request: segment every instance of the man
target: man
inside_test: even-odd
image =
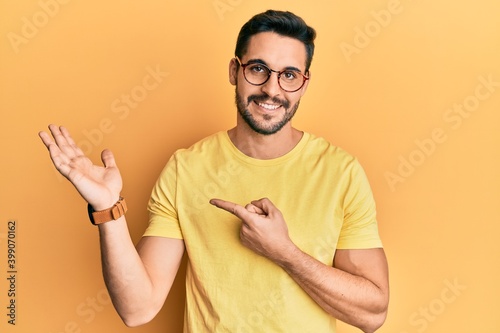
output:
[[[152,192],[149,204],[150,224],[137,246],[133,245],[126,225],[124,201],[120,197],[122,182],[112,153],[106,149],[102,154],[103,167],[93,165],[76,145],[65,128],[51,125],[50,130],[56,142],[45,132],[40,133],[56,168],[71,181],[89,205],[90,213],[99,225],[104,279],[118,313],[129,327],[149,322],[160,310],[169,292],[185,250],[187,254],[185,332],[335,332],[335,319],[341,320],[358,327],[365,332],[374,332],[385,320],[389,295],[387,262],[378,235],[374,200],[364,172],[355,158],[320,138],[293,128],[291,121],[308,86],[316,32],[300,18],[289,12],[268,11],[254,17],[243,26],[238,37],[235,56],[229,63],[229,81],[236,87],[237,125],[228,131],[217,133],[173,155],[162,172]]]

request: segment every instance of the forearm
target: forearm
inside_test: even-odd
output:
[[[327,312],[334,317],[349,324],[357,327],[366,332],[374,332],[385,321],[388,299],[387,295],[383,290],[367,279],[324,264],[323,264],[294,246],[291,250],[287,251],[287,255],[278,260],[277,264],[281,266],[311,298]]]
[[[117,220],[99,225],[99,229],[103,275],[108,290],[114,305],[118,313],[127,326],[136,326],[144,323],[150,320],[156,313],[156,309],[159,305],[154,304],[154,300],[153,285],[142,261],[134,245],[127,226],[125,217],[123,216]]]

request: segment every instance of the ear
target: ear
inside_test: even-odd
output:
[[[239,67],[237,62],[235,58],[232,58],[229,64],[229,81],[231,84],[231,85],[235,86],[237,82],[238,68]]]

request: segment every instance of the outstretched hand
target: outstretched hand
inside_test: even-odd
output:
[[[219,199],[214,199],[210,200],[211,204],[232,214],[241,219],[242,223],[240,234],[241,243],[258,254],[275,261],[280,261],[289,250],[294,245],[289,237],[287,225],[282,214],[276,206],[267,198],[253,201],[244,207],[235,203]]]
[[[105,149],[100,156],[104,166],[94,165],[90,159],[84,155],[81,149],[77,146],[66,128],[53,125],[49,125],[49,129],[52,135],[43,131],[38,134],[49,151],[52,162],[58,171],[71,182],[86,201],[97,211],[106,209],[112,206],[118,201],[122,187],[122,181],[120,173],[116,165],[114,157],[111,151]]]

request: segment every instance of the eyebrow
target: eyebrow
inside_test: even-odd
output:
[[[255,64],[255,63],[264,65],[269,68],[271,67],[263,60],[261,59],[251,59],[247,61],[247,64]],[[283,70],[289,70],[296,71],[300,73],[302,73],[301,70],[296,67],[292,66],[288,66]],[[282,71],[281,69],[280,72]]]

